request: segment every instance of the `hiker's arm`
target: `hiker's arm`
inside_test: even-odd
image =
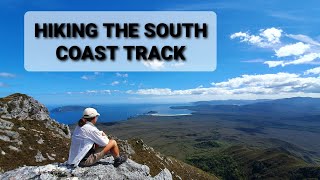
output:
[[[101,132],[102,131],[91,131],[93,132],[89,134],[91,134],[91,137],[90,137],[94,142],[95,143],[99,146],[103,147],[107,145],[108,144],[108,140],[107,136],[103,136]]]
[[[102,136],[108,136],[102,131],[101,130]]]

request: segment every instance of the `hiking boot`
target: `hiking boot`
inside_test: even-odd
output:
[[[117,158],[115,158],[114,163],[113,165],[115,166],[113,167],[117,167],[123,163],[127,161],[128,158],[127,155],[121,155]]]

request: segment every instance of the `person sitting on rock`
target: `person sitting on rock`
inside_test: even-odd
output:
[[[83,112],[83,117],[79,120],[78,125],[75,129],[72,135],[70,151],[69,152],[68,164],[75,166],[89,166],[94,164],[102,158],[109,152],[111,152],[114,158],[114,166],[117,167],[123,163],[127,160],[127,155],[119,155],[119,149],[116,141],[112,139],[109,140],[105,133],[103,131],[99,131],[95,125],[100,114],[98,113],[96,109],[92,108],[86,108]]]

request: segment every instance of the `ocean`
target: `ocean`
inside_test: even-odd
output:
[[[169,116],[186,115],[190,115],[192,111],[185,109],[171,109],[170,106],[178,106],[191,105],[189,104],[109,104],[105,105],[97,105],[93,106],[100,114],[100,118],[99,116],[98,122],[114,122],[126,120],[131,117],[133,117],[147,113],[151,111],[156,111],[152,113],[152,115],[161,116]],[[51,112],[52,109],[62,106],[48,106],[50,113],[50,117],[56,120],[61,123],[68,124],[73,124],[77,122],[81,118],[82,114],[81,110],[76,111],[60,112]]]

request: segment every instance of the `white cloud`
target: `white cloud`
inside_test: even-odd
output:
[[[84,75],[80,77],[82,78],[81,79],[85,80],[89,80],[90,78],[88,76]]]
[[[113,81],[110,85],[114,86],[119,84],[121,82],[117,81]]]
[[[72,92],[70,91],[65,93],[69,95],[80,94],[88,94],[86,95],[93,94],[111,94],[113,92],[118,92],[118,90],[85,90],[87,91],[82,91]]]
[[[289,65],[307,64],[309,64],[320,58],[320,53],[310,53],[299,57],[298,59],[286,61],[265,61],[264,64],[266,64],[270,67],[282,66],[283,67]]]
[[[13,78],[17,76],[14,74],[4,72],[0,72],[0,77],[11,78]]]
[[[269,48],[275,46],[273,45],[278,44],[280,43],[280,39],[282,34],[282,31],[283,30],[272,27],[272,28],[265,29],[261,29],[259,35],[251,35],[250,33],[246,32],[239,32],[235,33],[230,36],[231,39],[239,38],[240,40],[240,42],[246,42],[250,44],[265,48],[267,47]]]
[[[116,76],[119,77],[126,77],[124,78],[128,77],[128,74],[126,73],[121,74],[123,73],[116,73]]]
[[[253,44],[255,44],[259,46],[263,46],[262,43],[262,38],[258,36],[247,34],[249,33],[240,32],[238,32],[233,34],[229,37],[232,39],[239,38],[241,42],[247,42]]]
[[[256,59],[243,60],[240,62],[251,63],[260,63],[265,61],[262,59],[258,58]]]
[[[295,35],[293,34],[287,34],[286,36],[296,40],[300,41],[313,45],[320,46],[320,43],[314,40],[308,36],[300,34]]]
[[[279,66],[283,66],[284,62],[282,61],[265,61],[264,64],[266,64],[271,68]]]
[[[80,77],[81,79],[86,80],[93,80],[97,78],[99,76],[104,74],[99,72],[94,72],[93,75],[84,75]]]
[[[246,42],[253,45],[263,48],[268,48],[274,50],[274,56],[278,58],[277,60],[259,61],[267,65],[271,68],[281,66],[283,67],[289,65],[309,64],[313,64],[320,63],[319,61],[317,61],[320,57],[320,43],[314,40],[308,36],[300,34],[286,34],[282,37],[283,30],[271,27],[273,28],[262,29],[258,35],[253,35],[247,32],[239,32],[235,33],[230,36],[231,39],[239,38],[241,42]],[[288,44],[286,44],[281,41],[280,42],[281,38],[288,38],[290,43],[293,39],[299,41]],[[243,62],[251,62],[251,61],[245,61]],[[258,61],[252,61],[253,63]]]
[[[271,43],[272,44],[280,43],[280,39],[282,32],[282,31],[283,30],[279,29],[272,27],[273,28],[269,28],[264,30],[260,30],[260,36],[267,38],[267,41]]]
[[[299,93],[297,94],[310,93],[320,93],[320,78],[312,77],[303,77],[299,74],[285,73],[281,73],[274,74],[250,75],[243,75],[239,77],[233,78],[223,82],[212,83],[212,87],[205,88],[199,87],[191,89],[177,90],[173,90],[169,88],[159,88],[143,89],[139,89],[135,91],[130,90],[125,93],[143,95],[166,96],[175,96],[198,95],[215,95],[219,96],[223,95],[227,96],[240,95],[270,95],[289,94],[293,95]]]
[[[171,64],[171,66],[176,67],[181,67],[185,65],[186,64],[182,62],[178,62],[178,63]]]
[[[314,75],[319,75],[320,73],[320,67],[315,67],[317,68],[310,69],[304,72],[305,75],[316,74]]]
[[[301,64],[306,64],[315,60],[319,58],[320,58],[320,53],[308,53],[310,54],[306,54],[301,57],[298,59],[285,63],[285,65],[296,64],[294,65]]]
[[[276,52],[276,56],[279,57],[296,56],[303,54],[310,48],[310,46],[309,44],[305,44],[301,42],[297,42],[299,43],[291,44],[290,44],[283,46],[277,50],[274,52]]]
[[[164,62],[162,61],[155,60],[153,61],[143,61],[143,65],[145,65],[145,66],[150,68],[154,70],[158,70],[164,68]]]

